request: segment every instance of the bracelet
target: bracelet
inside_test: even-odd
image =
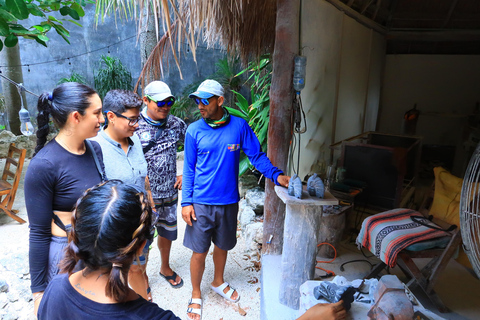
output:
[[[41,292],[34,294],[33,297],[34,302],[41,298],[42,297],[43,297],[44,292]]]

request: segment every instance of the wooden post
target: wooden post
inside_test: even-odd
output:
[[[270,91],[270,116],[268,134],[268,150],[267,154],[272,163],[279,168],[286,171],[287,167],[289,149],[292,133],[292,125],[293,79],[294,57],[299,51],[299,22],[300,0],[277,0],[276,34],[273,61],[272,83]],[[285,215],[285,206],[276,196],[273,183],[269,180],[266,184],[266,197],[264,211],[264,226],[263,253],[274,254],[281,254],[283,239],[283,230]],[[271,243],[267,244],[269,237],[273,236]]]

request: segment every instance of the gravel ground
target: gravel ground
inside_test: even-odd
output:
[[[260,319],[260,273],[255,267],[256,257],[249,257],[244,254],[244,239],[239,235],[237,246],[229,253],[225,273],[225,280],[238,290],[241,297],[239,303],[232,303],[225,300],[210,289],[210,284],[213,279],[213,264],[211,252],[207,257],[205,273],[202,283],[203,307],[203,319],[210,320]],[[186,314],[187,305],[191,295],[191,287],[189,266],[191,251],[183,246],[182,241],[185,228],[185,224],[181,217],[179,205],[178,218],[179,231],[178,240],[173,243],[171,257],[171,266],[184,280],[184,286],[179,289],[172,288],[158,273],[160,269],[160,258],[159,251],[155,242],[151,248],[147,269],[154,302],[164,309],[169,309],[182,319],[187,319]],[[28,223],[22,225],[0,212],[0,257],[4,258],[0,267],[2,272],[8,269],[9,258],[20,255],[28,258]],[[23,178],[17,192],[14,208],[20,211],[18,215],[27,221],[27,216],[24,202],[23,183]],[[18,311],[17,315],[10,315],[8,319],[32,319],[31,314],[33,310],[33,301],[25,301],[25,305]],[[24,169],[23,175],[28,165],[27,159]],[[184,164],[179,161],[180,168]],[[16,287],[9,289],[15,291]],[[1,168],[4,163],[0,163]]]

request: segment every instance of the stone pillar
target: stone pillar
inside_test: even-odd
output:
[[[280,303],[297,310],[299,309],[300,295],[299,287],[306,281],[313,279],[315,267],[319,226],[321,221],[322,209],[323,205],[337,205],[339,201],[326,191],[324,199],[312,197],[304,190],[302,200],[288,195],[287,188],[276,186],[275,191],[279,198],[286,204],[286,208],[283,245],[281,265],[282,272],[279,296]]]

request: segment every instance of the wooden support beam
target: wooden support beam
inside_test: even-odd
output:
[[[373,20],[375,21],[376,18],[379,10],[381,6],[382,0],[377,0],[375,12],[374,13],[372,19]]]
[[[368,8],[373,2],[375,0],[368,0],[370,1],[366,2],[362,8],[361,12],[359,12],[363,15]]]
[[[354,1],[355,0],[349,0],[349,2],[347,4],[348,7],[351,7],[353,5]]]
[[[373,30],[382,34],[386,34],[386,29],[382,26],[374,21],[364,16],[347,5],[338,0],[325,0],[334,6],[339,10],[343,12],[348,16],[354,19],[358,22],[367,27]]]
[[[288,163],[289,146],[292,136],[292,124],[291,119],[294,93],[293,86],[294,56],[299,53],[300,0],[277,0],[277,10],[274,53],[273,54],[273,64],[272,83],[270,91],[270,116],[268,132],[268,147],[267,154],[272,163],[279,168],[286,171]],[[269,254],[282,254],[285,213],[285,205],[277,196],[274,190],[274,185],[271,181],[267,181],[265,190],[266,196],[264,210],[264,227],[262,252]],[[271,235],[273,236],[271,243],[267,243]]]
[[[391,31],[386,34],[386,39],[388,40],[430,42],[475,42],[480,41],[480,30],[437,30],[439,31],[431,30],[426,31],[420,30],[400,30],[396,29]]]
[[[398,4],[398,0],[392,0],[390,4],[389,10],[389,14],[387,18],[386,25],[386,29],[388,30],[392,27],[393,21],[393,17],[395,13]]]
[[[446,18],[443,24],[443,28],[446,28],[450,21],[452,15],[458,2],[458,0],[453,0],[448,13]]]

